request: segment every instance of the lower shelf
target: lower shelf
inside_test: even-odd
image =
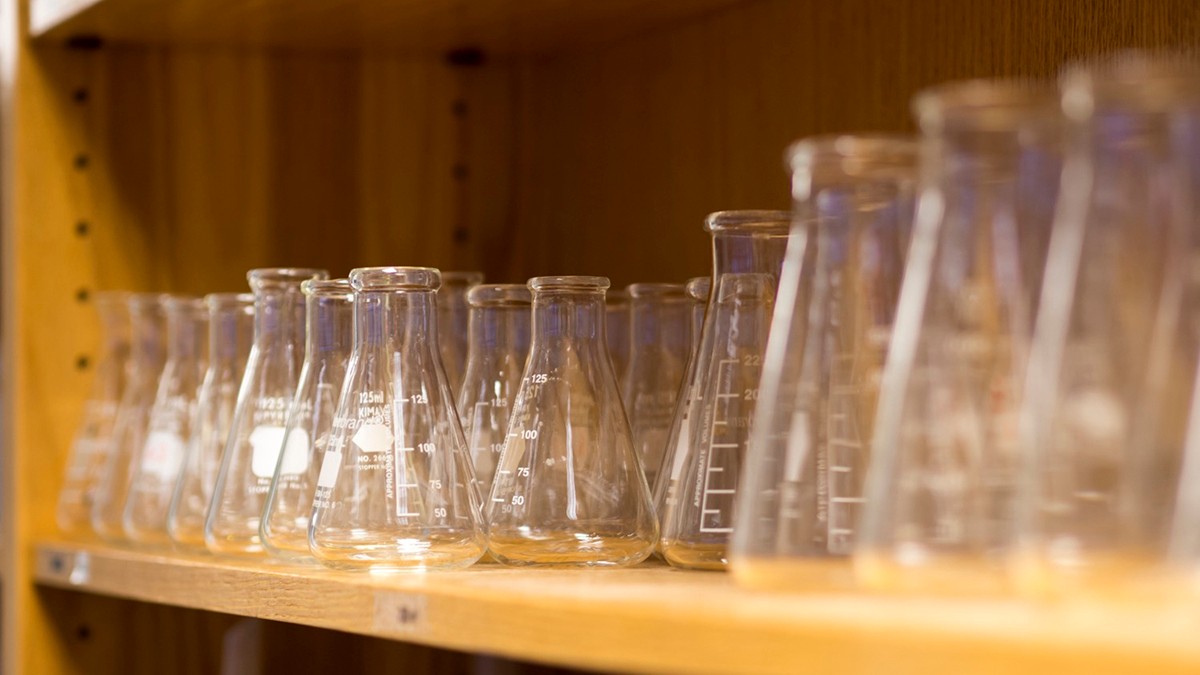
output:
[[[1200,663],[1200,603],[1165,606],[1037,605],[1015,601],[965,601],[884,597],[855,594],[785,596],[741,590],[725,574],[684,572],[649,564],[627,570],[521,570],[481,564],[467,571],[381,577],[198,556],[161,555],[92,544],[45,542],[35,546],[37,583],[137,600],[282,621],[441,647],[580,668],[644,672],[753,673],[1009,673],[1026,667],[1041,672],[1199,672]]]

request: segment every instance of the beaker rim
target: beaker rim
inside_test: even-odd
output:
[[[229,307],[252,307],[254,302],[254,295],[249,293],[219,292],[221,293],[209,293],[204,296],[204,301],[210,309],[217,309]]]
[[[441,277],[441,288],[460,287],[472,287],[483,283],[485,276],[483,272],[475,271],[440,271]]]
[[[1179,104],[1200,102],[1200,61],[1181,52],[1151,52],[1127,51],[1097,59],[1079,61],[1065,66],[1059,79],[1062,112],[1070,119],[1078,121],[1089,117],[1096,105],[1126,104],[1136,109],[1149,111],[1160,110]]]
[[[206,311],[206,305],[204,300],[201,296],[169,294],[163,297],[161,301],[164,308],[167,312],[190,311],[195,311],[199,312]]]
[[[692,299],[703,301],[707,301],[711,292],[712,278],[708,276],[695,277],[688,280],[685,285],[686,292]]]
[[[705,219],[705,230],[712,233],[737,233],[788,236],[792,221],[792,216],[789,211],[773,210],[730,210],[711,213]]]
[[[441,274],[438,269],[429,267],[400,266],[358,268],[351,270],[349,277],[351,285],[355,291],[402,290],[435,291],[441,286]]]
[[[685,284],[658,282],[638,282],[627,286],[626,291],[632,299],[654,298],[671,299],[686,299],[687,295]]]
[[[610,281],[607,277],[595,276],[553,275],[555,276],[541,276],[531,278],[526,284],[531,291],[604,291],[610,287]]]
[[[898,134],[875,133],[821,135],[803,138],[790,145],[786,153],[788,167],[794,172],[806,169],[814,173],[823,170],[850,177],[865,177],[883,172],[893,176],[897,171],[915,173],[918,160],[919,145],[915,137]]]
[[[348,278],[339,278],[337,279],[313,279],[305,280],[301,285],[301,291],[308,297],[342,297],[348,299],[353,295],[353,288]]]
[[[250,270],[247,274],[248,281],[252,289],[256,291],[277,288],[298,288],[303,281],[309,279],[328,279],[328,272],[322,269],[310,268],[278,267],[280,268],[258,268]]]
[[[1015,129],[1034,120],[1053,121],[1058,119],[1058,94],[1050,80],[1009,78],[1011,79],[976,79],[953,81],[926,88],[918,92],[912,99],[911,109],[921,129],[927,133],[935,133],[950,127],[983,131],[1006,131]]]
[[[468,303],[473,307],[522,306],[528,306],[532,301],[532,296],[527,284],[487,284],[474,286],[468,291],[467,298]]]

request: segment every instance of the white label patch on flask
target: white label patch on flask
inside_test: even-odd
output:
[[[341,452],[335,451],[328,451],[324,453],[323,460],[319,474],[317,484],[319,488],[332,488],[336,482],[341,463]]]
[[[269,478],[273,477],[275,467],[281,450],[285,428],[281,426],[262,425],[255,428],[247,438],[252,447],[251,469],[256,478]]]
[[[172,480],[177,476],[184,450],[184,442],[175,432],[155,430],[148,433],[143,449],[141,468],[142,472],[153,475],[163,480]]]
[[[394,438],[391,431],[386,425],[378,424],[365,424],[354,434],[352,441],[365,453],[377,453],[391,449]]]
[[[281,475],[298,475],[308,470],[310,462],[310,445],[309,436],[306,430],[294,427],[287,436],[286,444],[283,453],[281,469]]]

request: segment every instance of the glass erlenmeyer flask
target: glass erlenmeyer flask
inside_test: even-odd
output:
[[[124,525],[127,537],[138,544],[162,546],[171,544],[167,529],[167,515],[187,446],[194,428],[198,389],[206,368],[207,309],[202,299],[190,297],[171,297],[164,301],[166,320],[166,361],[157,385],[155,399],[149,413],[146,437],[140,448],[136,448],[131,460],[132,476],[124,513]]]
[[[291,405],[279,456],[267,497],[261,525],[262,541],[272,556],[288,559],[311,559],[308,542],[309,521],[322,457],[328,446],[353,339],[353,291],[347,278],[326,281],[308,280],[301,285],[307,300],[307,333],[305,357],[294,399]]]
[[[652,487],[653,502],[660,524],[660,533],[664,528],[661,518],[667,511],[668,504],[674,500],[683,463],[687,456],[687,449],[690,438],[690,425],[691,401],[699,389],[697,364],[705,316],[711,289],[711,277],[698,277],[689,280],[685,287],[691,306],[691,321],[689,357],[665,442],[664,449]]]
[[[631,308],[629,295],[627,291],[620,289],[609,291],[605,299],[606,305],[606,339],[608,343],[608,350],[619,383],[622,382],[628,369],[631,347],[630,312]]]
[[[778,281],[788,239],[790,213],[776,211],[733,211],[713,213],[704,221],[713,238],[714,279],[697,358],[696,387],[690,403],[688,444],[680,465],[675,498],[667,503],[663,519],[661,551],[668,563],[682,568],[723,569],[727,562],[727,542],[733,526],[733,508],[754,405],[757,400],[762,363]]]
[[[238,392],[252,343],[254,319],[254,295],[246,293],[221,293],[204,296],[209,319],[208,366],[197,396],[196,419],[169,510],[167,524],[169,535],[176,545],[195,551],[207,551],[204,539],[204,524],[236,406]]]
[[[788,155],[793,174],[794,220],[777,299],[739,495],[730,566],[740,583],[775,588],[826,587],[851,581],[849,564],[831,567],[818,561],[836,558],[848,563],[860,511],[880,374],[887,348],[909,235],[916,179],[917,144],[911,139],[891,136],[859,135],[806,139],[794,145]]]
[[[654,484],[666,445],[680,388],[690,355],[692,343],[693,304],[683,284],[640,283],[629,285],[631,342],[630,360],[622,384],[623,400],[627,410],[636,452],[641,459],[648,484]]]
[[[489,551],[498,562],[513,565],[612,566],[636,564],[652,553],[657,530],[648,487],[635,450],[605,340],[605,292],[610,282],[604,277],[559,276],[533,278],[528,285],[533,294],[533,340],[489,499]]]
[[[1017,513],[1017,539],[1013,557],[1014,580],[1024,590],[1036,593],[1119,589],[1162,561],[1178,477],[1197,355],[1197,267],[1200,239],[1195,203],[1200,186],[1194,171],[1198,145],[1180,133],[1194,127],[1200,104],[1200,66],[1193,61],[1130,55],[1068,70],[1061,81],[1062,109],[1068,121],[1069,147],[1060,206],[1051,239],[1022,414],[1022,440],[1028,443]]]
[[[91,511],[92,529],[105,540],[116,542],[125,541],[123,518],[125,501],[130,483],[133,454],[145,441],[150,409],[154,401],[157,386],[165,361],[164,295],[149,293],[130,294],[128,301],[130,328],[130,364],[125,387],[114,424],[112,447],[97,485]]]
[[[913,107],[924,135],[921,192],[879,400],[864,513],[855,559],[856,578],[867,586],[887,590],[932,590],[945,593],[991,592],[998,589],[999,556],[1009,544],[1018,455],[1016,417],[1061,167],[1061,136],[1053,89],[1040,83],[973,81],[947,84],[917,95]]]
[[[263,553],[259,525],[265,499],[283,443],[287,413],[294,395],[304,351],[305,303],[300,287],[303,281],[328,277],[324,270],[292,268],[266,268],[249,271],[248,280],[255,297],[254,342],[246,365],[233,419],[205,522],[205,543],[210,552],[234,555],[255,555]]]
[[[479,285],[469,291],[470,315],[470,346],[464,385],[459,395],[458,406],[481,495],[489,494],[498,459],[506,438],[512,404],[519,388],[530,346],[531,317],[530,313],[531,293],[524,284]]]
[[[97,292],[94,303],[100,321],[101,351],[97,360],[91,392],[83,407],[82,418],[72,443],[56,511],[57,524],[64,533],[76,536],[91,535],[90,514],[97,484],[113,445],[117,411],[125,386],[129,367],[130,337],[128,294],[121,292]]]
[[[472,564],[485,553],[486,531],[468,449],[454,406],[453,396],[440,363],[436,292],[440,283],[438,270],[413,266],[354,269],[349,277],[354,288],[354,345],[314,496],[309,539],[311,553],[329,567],[377,571],[455,568]]]
[[[470,289],[484,282],[484,275],[480,272],[464,272],[448,271],[441,273],[441,285],[437,293],[440,356],[452,391],[457,395],[462,386],[468,353],[468,335],[469,307],[467,296]]]

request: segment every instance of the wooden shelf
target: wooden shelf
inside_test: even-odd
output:
[[[1200,610],[1193,606],[1039,606],[1013,601],[962,601],[879,597],[851,594],[783,596],[739,590],[726,575],[684,572],[649,564],[630,570],[514,570],[484,564],[467,571],[381,577],[191,556],[162,556],[95,545],[49,542],[36,546],[35,577],[39,584],[150,602],[256,617],[442,647],[583,668],[644,672],[763,673],[830,672],[849,673],[1005,673],[1027,668],[1042,672],[1195,672],[1200,666]]]
[[[632,35],[737,4],[743,0],[460,0],[126,0],[30,0],[30,33],[36,37],[64,39],[79,35],[97,35],[114,41],[206,43],[316,47],[375,47],[394,52],[435,52],[474,47],[493,53],[536,53],[576,48]]]

